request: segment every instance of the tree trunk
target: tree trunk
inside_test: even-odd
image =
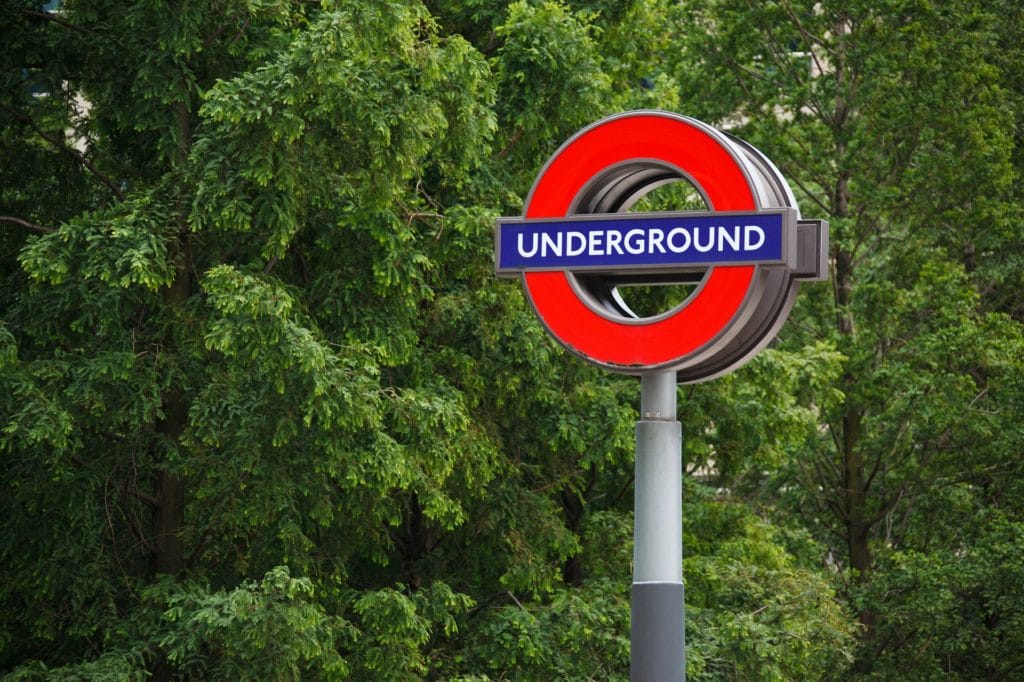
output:
[[[176,575],[184,569],[185,563],[181,532],[184,525],[185,481],[178,475],[167,468],[160,468],[156,484],[155,497],[157,501],[153,516],[154,548],[152,558],[153,572]],[[176,239],[169,250],[169,258],[175,263],[175,278],[162,293],[163,304],[173,318],[175,313],[191,296],[191,258],[187,220],[187,190],[179,188],[175,210]],[[186,426],[188,409],[187,399],[179,386],[170,386],[163,396],[164,417],[157,425],[157,431],[171,447],[180,448],[182,434]],[[191,143],[190,111],[186,103],[181,101],[172,106],[173,124],[177,146],[170,164],[177,169],[186,165]],[[165,345],[167,352],[174,353],[178,351],[172,328]]]
[[[409,504],[409,510],[406,515],[405,524],[405,537],[401,539],[400,543],[407,585],[412,592],[422,588],[422,577],[419,571],[420,563],[429,553],[433,547],[433,539],[432,534],[424,518],[423,508],[416,493],[411,494]]]
[[[153,512],[153,549],[151,557],[152,572],[178,576],[185,569],[185,556],[181,533],[184,526],[184,512],[186,497],[186,487],[184,479],[167,468],[159,468],[155,491],[156,505]],[[181,448],[181,436],[186,425],[188,409],[187,401],[180,388],[172,387],[164,394],[163,405],[164,417],[157,424],[157,433],[172,447]],[[189,266],[182,252],[174,282],[164,293],[164,305],[179,307],[190,295]],[[152,682],[169,682],[179,678],[177,669],[160,653],[152,672]],[[169,339],[168,352],[175,352],[174,339]],[[167,464],[160,462],[157,467]]]
[[[571,486],[567,486],[561,492],[560,496],[567,528],[578,537],[582,537],[585,502],[580,493]],[[565,584],[572,587],[582,587],[585,576],[585,569],[582,555],[578,553],[567,558],[563,565],[562,576]],[[592,488],[596,480],[596,468],[591,466],[586,492]]]
[[[153,534],[154,546],[152,558],[152,569],[156,573],[178,574],[184,567],[184,553],[180,535],[184,524],[185,484],[181,477],[164,467],[159,470],[155,491],[156,505],[153,516]],[[187,404],[180,388],[173,387],[166,392],[163,402],[164,417],[157,425],[157,432],[171,447],[180,447],[180,439],[185,427],[187,418]],[[187,265],[182,257],[175,280],[169,289],[164,292],[164,303],[169,306],[178,306],[188,298],[190,286]],[[169,350],[174,351],[172,343]]]
[[[856,583],[862,586],[868,579],[873,565],[869,542],[871,527],[866,507],[868,488],[859,442],[862,433],[863,409],[853,404],[847,398],[842,419],[841,453],[844,495],[842,505],[845,516],[845,531],[849,567],[853,569]],[[852,301],[854,260],[852,251],[838,248],[835,253],[835,292],[837,328],[841,336],[852,339],[855,333],[854,319],[851,307]],[[837,217],[849,216],[849,174],[841,173],[836,184],[834,199],[834,212]],[[861,637],[864,642],[874,639],[876,614],[869,609],[864,609],[857,615],[862,627]],[[868,659],[861,659],[855,666],[859,672],[866,672],[872,662]],[[853,387],[858,378],[848,373],[843,379],[844,386]],[[841,144],[838,151],[841,158],[846,149]]]

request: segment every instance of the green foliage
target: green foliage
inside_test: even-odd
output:
[[[829,578],[812,567],[800,566],[780,538],[779,531],[750,513],[744,506],[733,502],[711,500],[694,485],[686,493],[698,497],[684,506],[684,573],[687,595],[687,674],[689,679],[823,679],[841,672],[852,660],[853,628],[835,597]]]
[[[527,607],[509,594],[512,604],[490,610],[473,629],[472,638],[465,650],[463,668],[487,679],[512,679],[529,680],[552,676],[559,679],[597,679],[620,680],[628,679],[629,655],[628,616],[628,599],[621,586],[604,580],[596,580],[581,589],[559,591],[548,604]]]
[[[154,591],[172,590],[164,598],[168,607],[161,617],[169,626],[156,642],[166,659],[185,675],[227,680],[243,677],[259,677],[263,679],[301,679],[308,672],[315,672],[320,679],[343,679],[348,671],[344,659],[339,655],[338,647],[355,636],[352,628],[339,619],[328,616],[316,602],[314,588],[310,580],[291,578],[287,567],[277,567],[266,574],[260,583],[246,581],[230,591],[213,592],[191,585],[176,587],[160,584],[150,590],[149,599],[155,599]]]
[[[537,157],[557,146],[564,137],[591,121],[603,111],[610,93],[608,77],[603,73],[593,34],[596,30],[591,24],[592,15],[573,11],[560,3],[550,2],[535,4],[517,2],[509,5],[507,21],[496,29],[496,35],[505,40],[498,50],[498,76],[502,85],[499,95],[503,125],[514,131],[516,156],[527,155]]]
[[[352,607],[359,616],[363,635],[355,657],[355,678],[389,680],[418,679],[428,672],[428,655],[425,649],[432,636],[439,638],[451,638],[459,632],[456,616],[463,615],[474,602],[469,597],[455,593],[443,582],[435,582],[428,588],[409,596],[396,589],[387,588],[358,596]]]
[[[879,576],[861,597],[868,604],[885,608],[886,618],[878,635],[899,649],[914,652],[906,658],[882,657],[872,672],[875,678],[936,679],[941,678],[972,679],[993,673],[1002,678],[1014,678],[1024,664],[1021,654],[1021,627],[1023,616],[1019,596],[1024,585],[1017,558],[1021,551],[1021,524],[1010,520],[1000,511],[988,511],[964,518],[973,537],[963,539],[971,543],[957,552],[943,548],[930,552],[911,550],[886,552],[881,558]]]
[[[174,272],[167,248],[171,210],[165,199],[151,195],[120,204],[108,212],[86,213],[69,222],[54,236],[37,240],[21,253],[22,267],[35,281],[57,286],[70,278],[126,290],[139,289],[154,293],[172,283]]]
[[[35,0],[13,0],[0,7],[0,459],[0,673],[7,679],[627,679],[633,448],[638,382],[588,368],[551,342],[515,284],[493,277],[493,219],[518,212],[537,170],[567,136],[604,114],[631,108],[668,108],[726,126],[773,157],[796,188],[805,214],[831,220],[834,282],[806,287],[778,342],[730,377],[680,390],[688,482],[684,518],[690,679],[1011,678],[1020,673],[1022,484],[1024,341],[1021,304],[1021,10],[1015,3],[550,1],[484,2],[221,0],[179,3],[68,0],[53,14]],[[700,200],[682,183],[646,197],[638,210],[696,207]],[[657,312],[686,291],[632,291],[640,311]]]
[[[897,605],[880,597],[908,563],[931,567],[932,585],[952,583],[939,567],[955,558],[958,564],[982,562],[970,549],[985,541],[962,532],[963,519],[1008,499],[1003,491],[1018,490],[1021,429],[1014,416],[1019,382],[1013,378],[1022,351],[1019,322],[997,314],[1009,311],[1004,294],[1006,254],[1019,251],[1019,88],[1006,46],[1012,9],[989,3],[737,3],[727,0],[689,3],[677,9],[677,19],[715,28],[707,32],[680,32],[677,44],[688,56],[669,68],[698,116],[725,122],[776,160],[799,192],[802,206],[831,220],[833,292],[807,292],[782,334],[781,349],[804,349],[815,339],[828,339],[841,355],[840,364],[814,400],[819,428],[806,440],[786,442],[776,453],[774,474],[746,469],[737,486],[779,517],[797,519],[831,547],[831,556],[852,578],[844,594],[865,626],[855,672],[905,678],[1003,676],[1002,668],[990,661],[980,666],[931,647],[929,638],[942,639],[923,609],[910,608],[924,636],[913,641]],[[999,647],[996,616],[971,632],[975,648]]]

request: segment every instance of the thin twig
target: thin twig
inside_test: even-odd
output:
[[[827,205],[817,196],[800,180],[798,176],[795,175],[790,178],[805,194],[811,200],[827,214],[831,214],[831,211]]]
[[[133,485],[131,487],[125,486],[125,493],[132,496],[154,509],[160,505],[156,497],[144,492]]]
[[[20,225],[25,228],[38,233],[47,234],[52,233],[57,231],[56,228],[38,225],[16,217],[0,215],[0,222],[7,222]]]
[[[0,102],[0,108],[8,112],[11,116],[32,128],[40,137],[76,160],[86,168],[98,179],[104,184],[122,201],[126,199],[124,192],[108,177],[97,169],[83,153],[66,144],[65,142],[41,129],[32,118],[3,102]]]
[[[519,141],[523,134],[522,128],[517,128],[504,148],[496,154],[498,158],[503,158],[507,156],[513,146]]]
[[[867,526],[872,527],[878,523],[888,515],[904,497],[906,492],[906,488],[901,486],[897,492],[888,502],[884,504],[881,510],[874,516],[867,520]]]
[[[508,596],[512,599],[519,608],[526,611],[526,609],[521,602],[517,599],[510,589],[509,591],[507,591]]]
[[[93,36],[97,35],[95,31],[76,24],[74,24],[53,13],[26,9],[21,9],[20,13],[26,16],[41,19],[52,22],[79,33]]]

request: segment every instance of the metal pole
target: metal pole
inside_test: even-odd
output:
[[[634,561],[631,608],[631,663],[630,678],[632,682],[685,682],[684,592],[682,578],[682,497],[681,426],[676,417],[676,373],[671,371],[641,376],[641,418],[636,427]]]

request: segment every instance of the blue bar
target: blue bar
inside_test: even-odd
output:
[[[745,213],[717,213],[660,215],[612,214],[597,217],[583,216],[561,219],[524,220],[504,219],[498,222],[497,245],[497,272],[506,274],[534,270],[661,270],[722,264],[786,263],[785,230],[788,213],[783,210]]]

